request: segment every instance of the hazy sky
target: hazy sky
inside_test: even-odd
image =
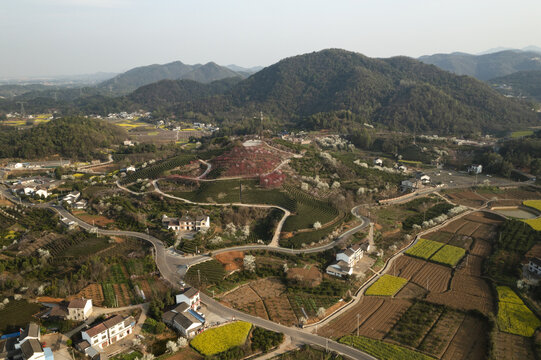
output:
[[[418,56],[431,53],[461,51],[474,53],[500,46],[519,48],[530,45],[541,46],[541,0],[335,0],[331,1],[305,0],[0,0],[0,77],[12,77],[91,73],[100,71],[109,72],[120,72],[136,66],[180,60],[186,63],[204,63],[212,60],[223,65],[234,63],[242,66],[269,65],[285,57],[332,47],[355,51],[374,57],[387,57],[395,55]]]

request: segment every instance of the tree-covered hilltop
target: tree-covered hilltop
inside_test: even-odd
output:
[[[530,71],[521,71],[505,76],[492,79],[487,81],[500,92],[506,95],[519,96],[523,96],[531,98],[538,101],[541,101],[541,70],[534,70]]]
[[[149,110],[171,106],[173,104],[183,103],[187,104],[216,95],[224,93],[243,79],[239,77],[233,77],[215,81],[208,84],[206,84],[190,80],[163,80],[155,83],[140,87],[128,96],[129,100]]]
[[[238,108],[255,111],[260,110],[278,118],[293,118],[299,125],[307,118],[316,115],[332,123],[335,114],[345,110],[351,113],[350,117],[354,122],[379,124],[391,129],[450,134],[480,132],[492,133],[535,123],[538,117],[526,105],[504,97],[485,84],[469,77],[455,75],[407,57],[397,57],[386,59],[372,59],[359,54],[342,50],[331,49],[285,59],[260,71],[231,89],[228,95],[232,104]]]
[[[126,132],[122,129],[105,121],[89,119],[80,117],[67,117],[50,121],[22,131],[12,127],[0,126],[0,158],[13,158],[28,159],[45,158],[49,156],[56,155],[73,159],[87,160],[104,156],[97,150],[119,143],[127,138]]]

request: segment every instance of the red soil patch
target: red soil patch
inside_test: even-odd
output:
[[[215,256],[215,259],[219,262],[223,264],[226,271],[233,271],[238,270],[243,268],[244,253],[240,251],[232,251],[230,252],[222,253]]]
[[[238,146],[229,151],[219,156],[212,160],[213,168],[222,169],[221,175],[224,177],[233,176],[254,176],[264,174],[269,172],[276,168],[281,161],[281,157],[273,150],[264,146],[252,146],[248,147]]]

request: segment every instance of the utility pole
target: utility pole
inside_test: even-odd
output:
[[[201,280],[200,275],[200,271],[198,268],[197,272],[198,270],[198,279],[199,287],[201,287]]]
[[[20,104],[21,108],[21,117],[24,117],[25,116],[24,103],[26,102],[20,101],[16,103]]]
[[[357,336],[359,336],[359,318],[360,314],[357,314]]]

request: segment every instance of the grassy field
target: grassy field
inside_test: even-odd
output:
[[[511,133],[511,138],[519,138],[527,136],[533,135],[534,132],[531,130],[524,130],[522,131],[515,131]]]
[[[29,303],[25,300],[17,300],[10,299],[10,301],[0,312],[0,334],[15,332],[20,328],[24,328],[30,321],[37,321],[31,316],[40,311],[41,307],[39,304]]]
[[[453,267],[457,265],[457,264],[465,255],[465,250],[462,248],[450,245],[445,245],[433,255],[430,259],[432,261]]]
[[[339,342],[353,347],[366,352],[380,360],[431,360],[435,358],[405,348],[397,345],[391,344],[361,336],[348,335],[341,338]]]
[[[226,351],[231,348],[243,345],[246,341],[252,325],[250,323],[239,321],[215,328],[209,329],[196,336],[191,342],[190,345],[202,354],[206,356],[214,355]]]
[[[541,322],[513,291],[509,287],[503,286],[497,286],[498,296],[498,325],[501,331],[522,336],[529,337],[533,336],[536,329],[541,326]]]
[[[408,280],[406,279],[386,274],[381,277],[373,284],[366,290],[365,295],[374,296],[394,296],[401,288],[405,286]]]
[[[428,259],[441,248],[444,244],[434,241],[421,238],[416,244],[405,252],[408,255],[424,259]]]

